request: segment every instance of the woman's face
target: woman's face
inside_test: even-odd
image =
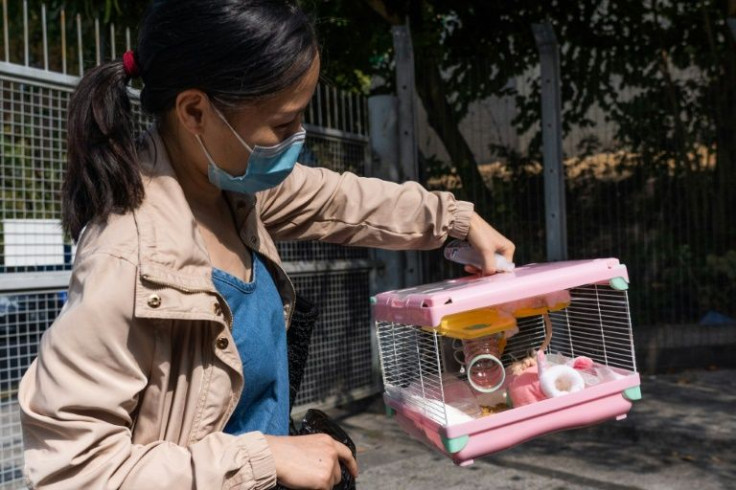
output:
[[[303,113],[313,94],[319,78],[320,64],[319,57],[315,57],[313,64],[304,76],[292,86],[275,96],[224,114],[230,125],[251,148],[255,146],[270,146],[278,144],[299,130],[302,123]],[[211,108],[206,117],[202,139],[216,164],[231,175],[242,175],[246,169],[249,152],[238,140],[215,110]]]

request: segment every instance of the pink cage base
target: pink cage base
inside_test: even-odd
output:
[[[384,399],[388,407],[394,410],[397,423],[411,436],[421,440],[445,454],[457,464],[463,466],[472,464],[474,459],[514,446],[546,433],[588,426],[614,418],[618,420],[625,418],[632,406],[632,401],[626,398],[623,391],[640,386],[639,374],[633,373],[622,378],[602,383],[562,397],[552,398],[467,422],[449,426],[443,426],[385,394]],[[451,439],[458,450],[450,452],[444,444]]]

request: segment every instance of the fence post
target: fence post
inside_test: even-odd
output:
[[[400,181],[399,173],[398,110],[398,102],[397,97],[390,95],[376,95],[368,98],[369,134],[371,147],[372,159],[369,171],[369,176],[396,182]],[[377,249],[373,251],[374,258],[380,264],[371,278],[371,295],[381,292],[390,290],[401,289],[405,283],[403,271],[405,264],[401,252]]]
[[[413,180],[418,181],[418,153],[415,132],[415,86],[414,57],[410,31],[408,25],[392,26],[393,43],[395,52],[397,101],[398,159],[399,177],[400,181]],[[412,286],[421,283],[421,260],[418,252],[403,252],[404,265],[401,272],[404,276],[404,286]]]
[[[567,237],[565,191],[565,176],[562,158],[561,103],[560,86],[559,49],[553,28],[549,23],[531,25],[540,56],[541,77],[542,125],[546,229],[547,261],[567,260]]]

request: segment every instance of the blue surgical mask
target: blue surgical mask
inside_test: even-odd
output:
[[[257,145],[251,148],[232,127],[221,113],[216,110],[218,114],[242,145],[251,154],[248,158],[246,172],[240,176],[233,176],[217,166],[204,145],[200,136],[196,135],[209,163],[208,168],[208,178],[212,184],[221,189],[240,193],[253,194],[279,185],[293,170],[306,138],[306,132],[303,127],[288,138],[277,145],[265,147]]]

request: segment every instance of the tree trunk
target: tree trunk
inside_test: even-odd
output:
[[[736,39],[732,36],[728,36],[726,42],[728,46],[723,55],[721,76],[714,82],[715,102],[714,108],[716,128],[716,179],[714,221],[715,242],[713,248],[715,253],[722,254],[727,250],[736,248],[736,231],[733,225],[736,212],[736,147]],[[724,3],[726,17],[736,17],[736,0],[730,0]],[[730,34],[727,27],[726,34]]]
[[[492,192],[485,184],[472,151],[466,141],[459,128],[459,120],[453,108],[447,100],[447,93],[436,61],[423,53],[415,53],[416,77],[417,92],[427,113],[428,122],[442,141],[453,163],[457,170],[463,186],[461,197],[475,203],[477,212],[486,218],[490,218],[492,209]]]
[[[728,56],[724,68],[724,75],[719,82],[717,88],[718,94],[716,112],[716,144],[717,148],[716,169],[717,184],[715,219],[714,227],[716,234],[715,249],[722,254],[725,250],[736,248],[736,234],[734,230],[734,216],[736,212],[736,161],[736,55],[733,50]]]
[[[447,99],[447,93],[439,68],[439,62],[429,55],[416,47],[422,45],[414,42],[414,48],[416,91],[426,111],[429,123],[443,143],[458,173],[462,183],[462,190],[457,193],[458,197],[475,203],[476,212],[489,220],[493,209],[492,193],[485,184],[472,151],[459,129],[459,119]],[[421,0],[410,1],[405,7],[405,11],[400,13],[389,9],[384,0],[365,0],[363,1],[391,25],[402,23],[405,15],[409,16],[413,35],[420,31],[423,22],[422,13],[423,4]]]

